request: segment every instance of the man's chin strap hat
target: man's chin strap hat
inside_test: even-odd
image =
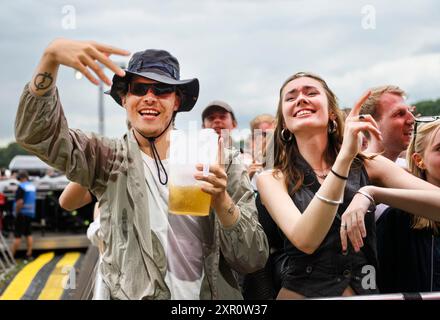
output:
[[[198,98],[199,90],[199,81],[195,77],[194,79],[180,80],[180,67],[177,59],[168,52],[163,50],[148,49],[134,54],[130,60],[127,69],[125,69],[126,74],[123,78],[115,74],[113,77],[113,83],[111,89],[105,93],[111,95],[116,102],[122,106],[121,95],[125,95],[128,90],[128,85],[134,75],[136,75],[163,83],[174,85],[179,89],[179,95],[181,99],[181,103],[178,112],[190,111],[194,106]]]
[[[198,98],[199,90],[199,81],[195,77],[194,79],[180,80],[180,67],[177,59],[168,52],[163,50],[148,49],[134,54],[130,60],[124,78],[115,74],[112,81],[113,83],[109,91],[104,93],[110,94],[117,103],[122,107],[122,101],[121,97],[127,93],[129,84],[134,75],[154,80],[160,83],[175,85],[177,89],[176,91],[180,98],[180,106],[176,112],[183,112],[190,111],[194,106]],[[132,128],[149,141],[158,172],[159,180],[161,184],[166,185],[168,181],[168,176],[162,163],[160,160],[158,152],[155,146],[155,140],[161,136],[169,127],[174,120],[175,114],[174,115],[164,130],[158,136],[152,137],[147,137],[136,128]],[[161,171],[159,168],[159,163],[165,175],[165,181],[161,180]]]

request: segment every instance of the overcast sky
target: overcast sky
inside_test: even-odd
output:
[[[181,127],[191,120],[200,121],[200,113],[210,100],[220,99],[229,103],[235,111],[240,128],[247,128],[251,119],[259,113],[275,113],[279,87],[288,76],[299,71],[310,71],[320,74],[339,97],[341,107],[350,107],[367,87],[390,83],[400,85],[409,95],[409,102],[440,98],[440,0],[398,1],[364,1],[342,0],[329,1],[235,0],[211,1],[203,0],[147,1],[32,1],[16,0],[3,3],[0,13],[0,61],[2,69],[0,76],[0,147],[14,140],[13,127],[18,100],[24,85],[29,81],[45,47],[54,37],[65,37],[84,40],[90,39],[124,48],[133,52],[149,48],[167,49],[180,60],[182,78],[199,78],[201,86],[199,100],[191,113],[178,115],[177,126]],[[85,79],[75,80],[72,69],[61,68],[58,84],[69,126],[87,131],[98,131],[98,89]],[[125,131],[125,112],[109,97],[105,97],[106,136],[121,136]]]

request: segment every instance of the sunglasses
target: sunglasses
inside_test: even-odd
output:
[[[176,86],[174,85],[162,83],[142,83],[137,82],[133,83],[130,83],[129,88],[129,92],[134,95],[138,96],[142,96],[146,95],[149,90],[151,89],[154,95],[159,96],[166,95],[176,91]]]
[[[423,124],[432,122],[440,119],[440,116],[420,116],[422,117],[415,118],[414,130],[413,134],[413,138],[415,139],[417,132],[417,128],[421,126]]]

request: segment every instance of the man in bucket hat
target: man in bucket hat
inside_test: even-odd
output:
[[[66,174],[69,179],[91,190],[99,200],[101,215],[100,219],[104,250],[100,267],[102,277],[111,299],[238,299],[242,297],[231,269],[245,274],[264,267],[268,253],[267,240],[257,220],[252,190],[244,167],[239,165],[214,165],[210,167],[211,174],[207,177],[196,174],[199,179],[211,183],[204,190],[212,195],[212,210],[208,217],[177,216],[168,214],[166,191],[168,138],[176,112],[192,110],[198,95],[198,79],[180,80],[178,61],[164,50],[148,50],[134,54],[126,71],[121,70],[107,57],[112,54],[128,55],[127,51],[94,42],[57,39],[47,47],[31,81],[25,88],[21,98],[16,120],[16,139],[26,149]],[[109,94],[127,111],[127,118],[131,127],[121,139],[111,139],[68,128],[55,83],[59,65],[65,65],[80,70],[92,83],[99,84],[92,71],[107,84],[112,84],[99,67],[97,61],[116,73]]]

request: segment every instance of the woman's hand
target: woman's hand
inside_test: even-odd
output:
[[[371,92],[369,91],[363,95],[353,108],[350,113],[347,117],[345,121],[344,134],[343,141],[340,152],[341,155],[347,158],[353,159],[361,150],[361,144],[359,134],[362,131],[367,131],[380,141],[382,140],[382,136],[379,130],[376,122],[371,115],[359,115],[360,110],[362,105],[368,98]]]
[[[346,251],[348,247],[347,234],[356,253],[364,246],[363,240],[366,236],[366,231],[364,219],[366,213],[371,212],[367,209],[369,209],[371,203],[369,199],[365,196],[359,193],[356,193],[346,210],[341,217],[341,224],[340,233],[342,248],[343,251]]]
[[[46,49],[44,55],[53,65],[63,65],[74,68],[80,72],[93,83],[98,85],[99,81],[92,74],[89,69],[93,70],[100,80],[109,85],[111,85],[110,79],[105,75],[104,70],[97,64],[100,63],[108,68],[119,76],[124,76],[125,72],[108,58],[112,54],[122,55],[125,56],[130,55],[131,52],[108,45],[98,43],[94,41],[81,41],[59,38],[50,43]]]

